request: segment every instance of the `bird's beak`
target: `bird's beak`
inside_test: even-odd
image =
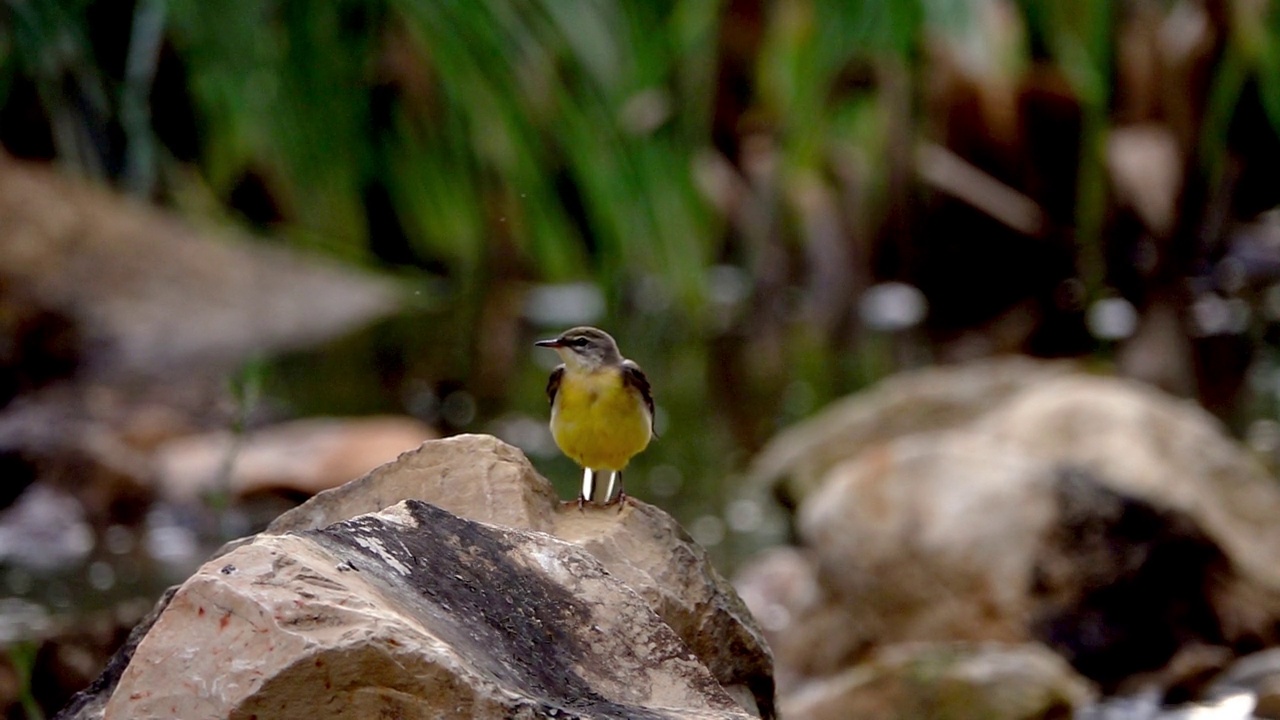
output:
[[[540,347],[554,348],[559,348],[564,346],[560,338],[554,338],[552,339],[540,340],[535,342],[534,345]]]

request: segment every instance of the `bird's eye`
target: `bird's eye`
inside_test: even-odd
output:
[[[570,345],[574,347],[583,347],[588,344],[588,340],[583,337],[576,337],[565,341]]]

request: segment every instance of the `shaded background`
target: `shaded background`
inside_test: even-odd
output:
[[[654,381],[661,437],[628,471],[628,492],[672,511],[728,571],[749,552],[787,537],[786,516],[758,489],[736,481],[772,434],[835,399],[901,369],[1005,353],[1081,358],[1200,401],[1268,459],[1280,448],[1276,341],[1280,281],[1280,12],[1263,0],[1081,0],[1075,3],[986,0],[458,1],[10,0],[0,5],[0,142],[8,154],[176,212],[193,231],[154,230],[185,250],[186,234],[252,236],[251,248],[323,257],[329,269],[389,289],[394,301],[368,303],[372,325],[336,315],[366,300],[318,280],[301,290],[265,269],[250,286],[275,292],[267,301],[174,277],[173,331],[119,353],[86,309],[133,285],[114,279],[109,248],[74,302],[43,301],[82,245],[32,242],[44,253],[0,255],[0,402],[7,403],[0,494],[9,503],[47,483],[62,489],[83,540],[65,562],[34,569],[4,553],[1,624],[16,685],[38,659],[37,627],[144,596],[189,571],[209,546],[250,530],[302,494],[296,487],[241,497],[212,484],[187,504],[154,490],[149,472],[102,508],[77,491],[79,459],[64,444],[66,426],[111,429],[161,407],[160,436],[229,430],[234,438],[301,416],[405,415],[442,434],[488,431],[520,446],[569,498],[579,473],[550,443],[542,385],[554,359],[530,342],[581,322],[607,327]],[[154,251],[120,247],[142,275]],[[289,327],[324,327],[283,341],[272,317]],[[81,202],[53,180],[42,196]],[[278,297],[294,293],[293,315],[280,314]],[[225,305],[228,323],[199,321]],[[221,342],[259,324],[264,335]],[[90,194],[83,205],[129,201]],[[88,217],[83,234],[111,225]],[[120,633],[107,622],[99,646]]]

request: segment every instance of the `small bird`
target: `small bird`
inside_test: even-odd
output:
[[[585,502],[593,502],[598,473],[608,472],[608,485],[604,497],[604,505],[625,502],[626,495],[622,485],[622,472],[632,457],[645,449],[653,436],[654,406],[649,382],[639,365],[622,356],[614,339],[608,333],[593,327],[577,327],[566,331],[555,338],[536,342],[536,346],[554,349],[564,362],[553,370],[546,389],[551,405],[550,429],[559,448],[584,469],[582,492],[577,500],[580,510]],[[618,489],[618,499],[611,500],[616,482]]]

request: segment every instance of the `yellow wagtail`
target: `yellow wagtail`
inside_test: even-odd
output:
[[[653,403],[649,382],[638,364],[622,356],[613,337],[594,327],[578,327],[566,331],[554,339],[538,341],[535,345],[554,349],[563,361],[551,374],[547,387],[551,408],[550,427],[557,446],[584,469],[582,492],[578,499],[579,509],[587,502],[594,502],[597,473],[609,472],[609,482],[603,499],[605,505],[611,504],[615,481],[619,490],[616,502],[625,502],[626,495],[622,485],[622,472],[632,457],[646,448],[653,434]]]

